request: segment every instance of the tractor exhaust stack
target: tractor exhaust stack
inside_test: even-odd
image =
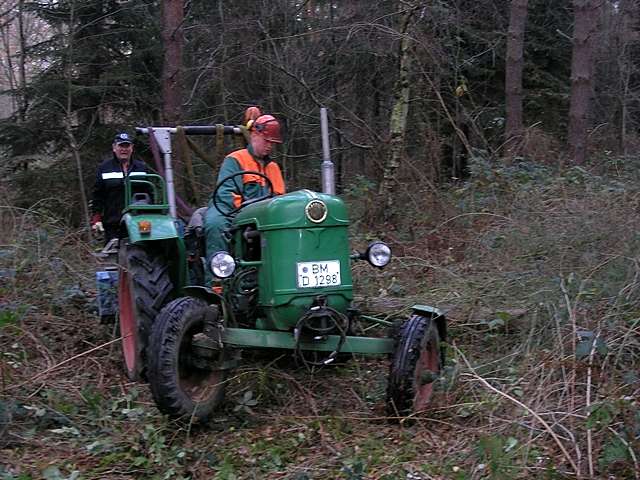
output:
[[[335,180],[334,165],[330,158],[330,151],[327,112],[327,108],[323,107],[320,109],[321,119],[321,129],[323,153],[322,172],[322,192],[328,194],[335,195]]]

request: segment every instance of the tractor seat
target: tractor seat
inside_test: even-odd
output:
[[[188,227],[190,227],[194,229],[198,227],[203,227],[204,221],[204,217],[208,207],[201,207],[196,210],[192,215],[188,223]]]
[[[134,193],[132,199],[132,204],[138,204],[136,205],[145,204],[151,204],[151,197],[148,193],[144,192],[137,192],[139,193]]]

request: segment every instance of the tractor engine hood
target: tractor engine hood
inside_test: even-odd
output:
[[[233,222],[236,226],[251,224],[255,225],[260,231],[294,228],[348,226],[349,222],[346,206],[342,200],[336,196],[314,192],[310,190],[304,189],[267,199],[248,206],[239,211]]]

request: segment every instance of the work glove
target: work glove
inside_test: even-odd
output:
[[[105,232],[104,231],[104,229],[100,214],[94,214],[91,219],[91,228],[92,232],[96,233],[96,234]]]

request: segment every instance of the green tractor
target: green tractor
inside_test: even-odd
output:
[[[364,315],[353,306],[352,262],[366,260],[375,268],[384,268],[391,259],[391,249],[382,242],[372,242],[364,253],[350,253],[347,210],[343,201],[333,194],[302,190],[252,201],[235,210],[228,234],[228,251],[215,254],[208,265],[204,265],[204,238],[201,208],[183,229],[177,220],[171,165],[171,128],[146,128],[138,130],[153,137],[164,156],[165,178],[155,174],[125,179],[126,206],[122,222],[126,235],[119,245],[119,314],[124,362],[128,376],[134,380],[147,379],[158,409],[171,416],[206,420],[223,400],[226,384],[243,351],[258,349],[288,350],[300,363],[309,366],[325,366],[352,354],[390,355],[390,370],[387,393],[387,414],[396,417],[416,414],[428,405],[443,364],[447,322],[441,311],[426,305],[413,305],[411,315],[400,323]],[[387,327],[388,335],[382,338],[356,335],[358,323],[372,323]],[[220,127],[181,127],[187,135],[220,133]],[[241,127],[224,126],[224,134],[241,134]],[[325,173],[326,159],[323,165],[323,189],[331,191]],[[204,271],[209,268],[215,280],[206,285]]]

